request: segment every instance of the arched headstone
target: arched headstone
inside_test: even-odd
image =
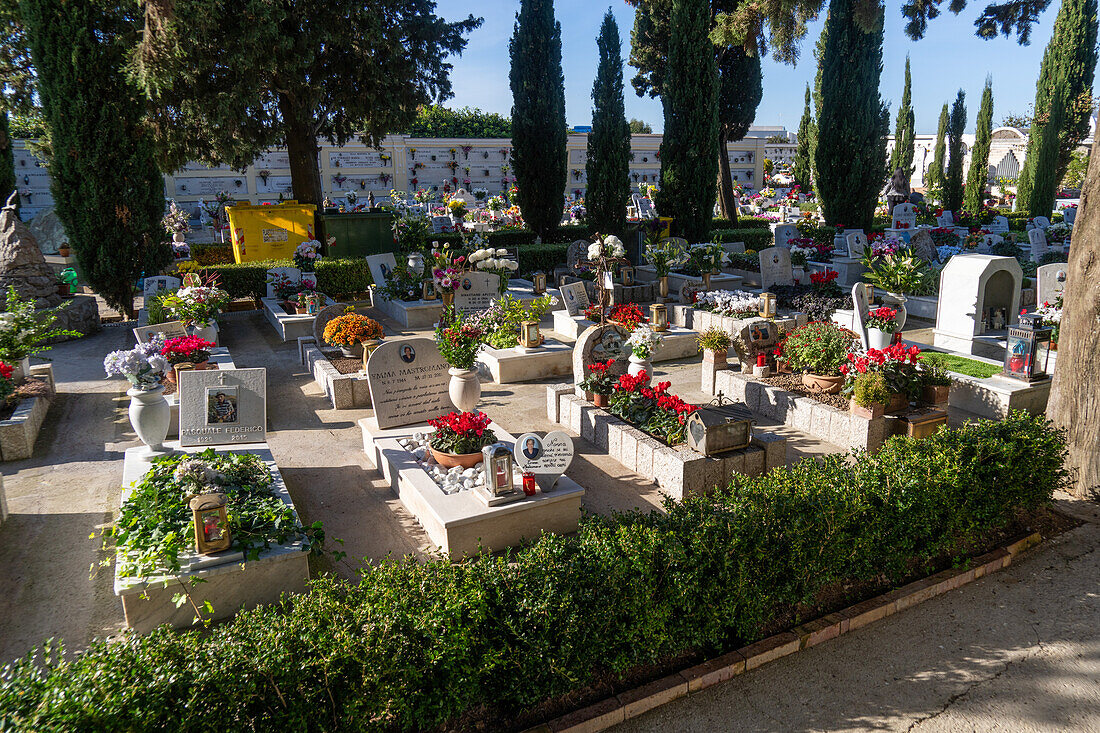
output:
[[[172,276],[158,275],[144,278],[143,285],[143,295],[146,300],[161,291],[169,291],[173,292],[181,288],[181,279]]]
[[[1063,219],[1065,223],[1071,226],[1074,224],[1077,212],[1077,207],[1067,207],[1062,210],[1063,215]]]
[[[774,240],[774,246],[780,248],[789,249],[789,243],[791,239],[799,237],[799,233],[795,224],[776,224],[773,232]]]
[[[1030,258],[1032,262],[1040,262],[1042,257],[1050,251],[1046,237],[1045,230],[1037,226],[1027,232],[1031,248]]]
[[[1038,267],[1036,271],[1037,291],[1037,303],[1041,305],[1045,303],[1053,304],[1058,295],[1064,291],[1068,268],[1068,263],[1052,263]]]
[[[615,358],[615,362],[609,369],[609,373],[616,378],[626,373],[629,365],[628,360],[630,352],[626,344],[629,334],[623,327],[616,324],[606,324],[592,327],[583,332],[573,348],[573,369],[574,383],[578,384],[586,378],[589,365],[598,362],[605,362],[609,359]]]
[[[916,209],[914,205],[910,203],[903,203],[895,206],[892,213],[892,228],[897,229],[910,229],[916,226]]]
[[[991,233],[998,234],[1003,234],[1009,232],[1009,224],[1007,218],[1003,215],[997,215],[987,228]]]

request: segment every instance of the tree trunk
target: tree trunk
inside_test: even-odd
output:
[[[322,251],[327,253],[327,244],[323,224],[323,192],[318,161],[319,147],[311,124],[309,110],[300,110],[286,94],[279,94],[279,106],[286,133],[286,144],[292,181],[292,188],[295,199],[301,204],[313,204],[317,207],[314,225],[314,237],[322,243]]]
[[[1100,282],[1100,152],[1100,137],[1093,143],[1092,156],[1082,191],[1068,266],[1057,361],[1047,413],[1054,424],[1066,430],[1068,439],[1067,467],[1071,472],[1071,488],[1079,496],[1085,496],[1092,490],[1100,488],[1100,361]]]
[[[735,226],[737,222],[737,210],[727,149],[727,142],[724,132],[719,128],[719,163],[718,196],[721,216],[730,220],[731,224]]]

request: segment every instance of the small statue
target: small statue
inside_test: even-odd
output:
[[[897,205],[909,202],[910,193],[909,176],[905,174],[902,168],[898,166],[895,170],[889,181],[886,192],[887,208],[887,216],[892,217],[894,209]]]

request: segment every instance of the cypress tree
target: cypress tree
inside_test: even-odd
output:
[[[17,189],[17,184],[14,166],[13,141],[11,134],[8,111],[0,112],[0,205],[6,202],[11,193]],[[20,199],[17,195],[13,202],[18,213]]]
[[[797,135],[797,145],[793,167],[793,176],[796,182],[804,192],[809,193],[812,189],[812,147],[815,134],[815,126],[811,108],[811,90],[807,83],[805,94],[805,104]]]
[[[630,130],[625,115],[622,62],[619,31],[613,15],[609,9],[604,18],[597,41],[599,52],[599,64],[592,92],[593,107],[592,130],[588,136],[587,187],[586,203],[588,224],[598,232],[622,234],[625,229],[625,211],[630,192],[629,170]]]
[[[962,136],[964,132],[966,121],[965,92],[960,89],[952,106],[948,128],[948,159],[944,177],[943,207],[957,214],[961,209],[963,201],[963,167]]]
[[[946,137],[949,119],[949,105],[945,103],[942,108],[938,123],[938,127],[932,162],[928,167],[925,177],[926,189],[941,188],[941,196],[944,182],[944,161],[946,154]]]
[[[1058,184],[1062,180],[1076,146],[1089,132],[1089,119],[1092,113],[1092,85],[1097,61],[1098,9],[1097,0],[1063,0],[1055,22],[1051,39],[1044,53],[1036,88],[1033,123],[1030,129],[1026,156],[1017,191],[1017,209],[1028,211],[1031,216],[1048,216],[1053,207]],[[1050,136],[1057,138],[1057,144],[1047,141]]]
[[[894,142],[889,169],[891,173],[899,167],[904,171],[912,173],[915,150],[915,119],[911,101],[911,77],[910,60],[907,55],[905,67],[903,95],[898,111],[895,125]]]
[[[511,64],[510,85],[513,97],[512,118],[512,160],[519,191],[517,199],[527,226],[545,240],[559,226],[562,216],[567,174],[567,134],[565,112],[564,79],[561,63],[561,26],[554,18],[553,0],[522,0],[509,46]]]
[[[879,94],[879,83],[882,65],[883,13],[881,7],[873,30],[864,30],[855,19],[856,0],[831,0],[824,31],[826,38],[820,57],[821,92],[817,144],[815,155],[815,186],[821,201],[826,223],[870,230],[882,182],[886,177],[886,148],[889,119],[888,111]]]
[[[50,161],[51,189],[58,214],[89,284],[115,309],[133,314],[133,281],[143,275],[156,273],[171,261],[171,250],[160,224],[165,205],[163,179],[154,162],[154,147],[150,131],[144,124],[144,105],[124,76],[126,53],[141,32],[140,13],[106,12],[97,3],[23,0],[20,6],[36,70],[39,94],[51,145]]]
[[[972,212],[978,212],[981,208],[988,179],[988,162],[993,122],[993,100],[991,79],[987,77],[977,118],[974,145],[971,151],[971,161],[967,176],[963,208]]]
[[[715,202],[718,162],[715,152],[718,140],[717,93],[718,80],[715,56],[709,36],[710,8],[708,0],[673,0],[667,78],[677,80],[662,90],[664,118],[664,134],[661,146],[661,188],[658,194],[657,206],[663,215],[673,217],[677,233],[691,241],[702,241],[708,237]]]

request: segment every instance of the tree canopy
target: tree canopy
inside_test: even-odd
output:
[[[512,132],[510,119],[499,114],[468,107],[453,110],[441,105],[430,105],[419,108],[416,118],[404,131],[414,137],[487,138],[511,138]]]

